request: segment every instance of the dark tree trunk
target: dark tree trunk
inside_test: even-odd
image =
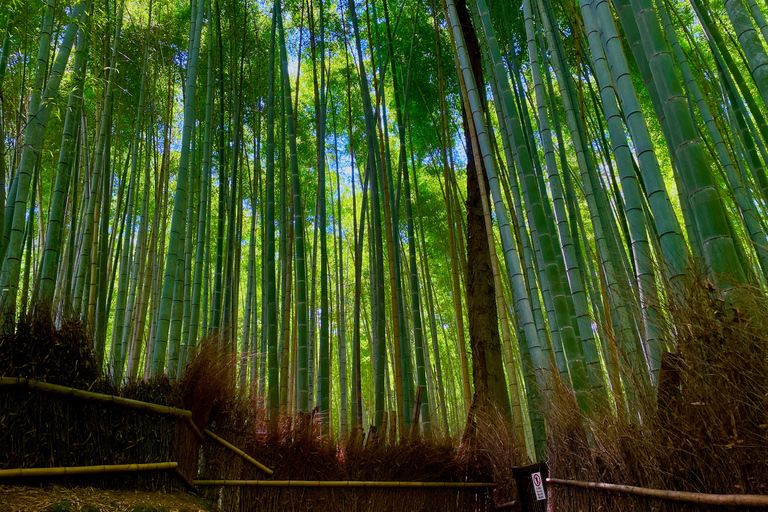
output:
[[[467,153],[467,259],[466,292],[474,388],[480,401],[489,400],[508,416],[510,406],[503,367],[494,284],[488,241],[476,166],[482,166],[482,157],[473,153],[466,110],[462,109],[463,126]],[[478,90],[485,91],[478,37],[474,29],[464,0],[455,0],[456,5]],[[485,190],[489,190],[488,179],[481,167]]]

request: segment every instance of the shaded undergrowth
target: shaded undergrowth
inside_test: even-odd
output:
[[[0,395],[0,469],[65,467],[163,462],[176,461],[183,468],[193,469],[197,463],[195,438],[188,429],[174,418],[125,408],[110,404],[86,401],[46,393],[21,387],[2,387]],[[135,381],[118,387],[101,373],[92,352],[92,340],[87,329],[81,323],[66,321],[57,328],[48,315],[36,314],[19,321],[14,332],[0,334],[0,376],[23,377],[54,384],[169,406],[181,407],[182,403],[180,388],[162,376],[146,381]],[[116,488],[169,489],[184,488],[174,472],[160,472],[60,477],[45,477],[42,481]],[[14,479],[15,483],[40,483],[39,478],[25,481]]]
[[[702,278],[688,286],[682,299],[665,304],[670,324],[663,328],[668,348],[662,359],[657,388],[629,396],[613,410],[602,411],[585,423],[570,392],[555,393],[547,411],[549,461],[551,477],[622,484],[661,489],[720,494],[768,494],[768,301],[761,291],[748,288],[735,288],[722,295],[715,292],[708,280]],[[552,505],[558,510],[631,510],[686,511],[711,510],[711,507],[557,486],[552,493]]]
[[[65,322],[58,328],[43,314],[19,322],[14,333],[0,336],[0,376],[20,377],[191,410],[194,423],[202,429],[208,428],[275,470],[269,477],[217,443],[207,442],[201,446],[184,423],[170,417],[13,387],[0,388],[0,469],[100,465],[176,461],[188,479],[346,480],[460,482],[494,480],[475,432],[462,440],[410,438],[394,444],[356,431],[340,441],[324,433],[319,415],[281,416],[276,427],[271,427],[258,401],[245,398],[236,385],[237,358],[218,336],[205,339],[193,352],[181,379],[173,382],[164,376],[117,385],[100,372],[91,351],[92,340],[82,324]],[[303,510],[376,511],[413,510],[417,511],[492,510],[494,500],[487,489],[421,489],[201,488],[201,493],[227,510],[286,510],[286,506]],[[97,475],[43,479],[47,482],[117,488],[172,489],[183,485],[172,472],[125,475]],[[37,479],[14,483],[39,483]]]
[[[77,323],[63,323],[58,329],[43,316],[19,323],[15,333],[0,335],[0,375],[22,377],[188,409],[201,429],[208,428],[275,471],[270,477],[216,442],[199,443],[180,421],[107,405],[81,402],[18,388],[3,389],[0,398],[0,468],[62,466],[177,461],[189,479],[370,481],[497,482],[493,495],[486,490],[205,487],[200,492],[227,511],[317,510],[338,511],[396,511],[491,510],[495,504],[518,499],[511,468],[529,463],[523,445],[502,413],[480,402],[474,408],[461,435],[455,439],[413,437],[397,442],[356,430],[340,439],[327,434],[319,415],[282,416],[272,425],[261,402],[238,389],[236,354],[218,337],[207,338],[195,349],[179,382],[162,377],[117,386],[98,372],[87,330]],[[548,454],[551,477],[622,484],[661,489],[726,494],[768,494],[768,301],[757,289],[735,288],[720,296],[704,278],[686,287],[685,297],[662,306],[670,323],[660,326],[666,346],[656,388],[638,386],[633,394],[613,394],[621,399],[583,419],[572,393],[553,375],[547,396]],[[620,510],[699,511],[708,507],[555,486],[550,493],[554,510]],[[155,488],[179,487],[178,478],[166,474],[125,477],[88,477],[90,485]],[[619,365],[625,383],[632,373]]]
[[[269,476],[215,442],[203,445],[203,463],[199,478],[209,480],[267,480],[449,482],[493,481],[493,476],[484,463],[476,463],[483,457],[477,447],[477,438],[459,443],[450,438],[428,439],[414,437],[390,444],[385,438],[355,430],[340,440],[326,434],[318,414],[301,415],[295,418],[283,416],[271,427],[266,412],[256,400],[238,398],[232,387],[214,393],[209,389],[205,404],[210,412],[207,423],[210,429],[273,470],[273,474]],[[204,487],[201,492],[227,511],[278,511],[287,510],[362,511],[440,511],[493,510],[492,494],[487,489],[379,489],[244,487]],[[221,371],[209,363],[193,370],[194,360],[187,371],[203,373]],[[223,386],[233,386],[233,379],[224,378],[218,381]]]

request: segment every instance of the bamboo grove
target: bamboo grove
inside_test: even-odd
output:
[[[327,431],[340,436],[368,425],[405,435],[453,435],[460,429],[474,396],[489,399],[508,417],[533,460],[545,457],[544,409],[556,374],[573,393],[585,418],[604,408],[637,420],[636,399],[656,386],[666,338],[664,301],[684,296],[686,278],[702,268],[709,287],[725,292],[736,285],[765,289],[768,277],[768,121],[768,4],[759,0],[458,0],[265,1],[229,0],[4,0],[2,9],[0,193],[0,302],[6,330],[27,315],[43,312],[58,321],[81,320],[92,330],[95,357],[115,382],[164,375],[177,379],[200,339],[214,336],[236,364],[240,392],[256,399],[272,421],[317,410]]]

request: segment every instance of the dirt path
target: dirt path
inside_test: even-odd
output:
[[[0,512],[209,512],[213,509],[198,498],[181,492],[168,493],[125,490],[105,490],[86,487],[67,488],[58,486],[44,487],[10,486],[0,486]]]

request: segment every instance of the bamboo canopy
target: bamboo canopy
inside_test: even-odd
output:
[[[238,394],[267,411],[268,423],[318,410],[323,434],[345,438],[353,428],[397,437],[451,437],[461,432],[474,392],[502,410],[532,461],[546,458],[555,388],[548,377],[555,374],[574,395],[586,425],[608,409],[631,424],[643,396],[657,396],[663,354],[679,349],[674,306],[688,298],[684,288],[704,282],[714,295],[747,288],[768,292],[768,3],[752,0],[521,0],[369,1],[73,0],[65,10],[54,0],[12,3],[0,16],[0,312],[5,333],[18,333],[33,313],[50,316],[53,324],[87,326],[94,367],[115,385],[155,378],[180,379],[200,342],[217,336],[222,358],[239,361],[231,367]],[[1,384],[178,417],[202,440],[189,411],[19,378],[0,377]],[[24,358],[65,366],[73,362],[33,349],[8,362],[25,372]]]

